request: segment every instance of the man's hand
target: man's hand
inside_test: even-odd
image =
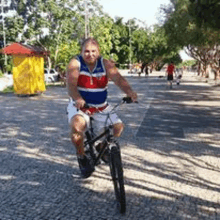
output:
[[[133,102],[137,102],[138,96],[137,98],[137,93],[132,91],[133,92],[131,92],[127,94],[130,98],[131,96],[131,98]]]
[[[84,99],[80,98],[76,100],[75,99],[75,104],[77,109],[83,108],[85,104],[86,103]]]

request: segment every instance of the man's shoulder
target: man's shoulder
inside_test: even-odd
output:
[[[106,68],[107,67],[108,68],[115,67],[115,62],[111,60],[105,59],[103,59],[103,62]]]
[[[77,66],[77,69],[80,65],[80,64],[79,60],[75,57],[71,59],[68,66],[70,69],[70,67],[74,68],[75,67],[76,68]]]
[[[73,57],[70,61],[70,63],[75,64],[79,64],[80,61],[79,61],[78,57]]]

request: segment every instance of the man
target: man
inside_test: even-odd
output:
[[[173,75],[175,70],[175,66],[174,66],[173,62],[170,62],[170,63],[167,68],[166,73],[167,71],[167,79],[170,84],[170,88],[172,88]]]
[[[71,139],[76,148],[78,160],[83,178],[84,177],[89,177],[94,170],[90,163],[89,159],[85,153],[83,144],[84,140],[84,133],[89,124],[89,118],[88,114],[93,114],[94,122],[93,124],[98,122],[103,115],[98,116],[100,111],[107,111],[109,107],[107,101],[107,91],[108,79],[110,79],[125,93],[135,101],[137,100],[137,95],[123,76],[121,76],[113,62],[102,58],[100,55],[100,50],[98,42],[93,38],[89,38],[84,41],[81,50],[81,54],[71,60],[68,66],[67,77],[67,83],[68,93],[71,99],[67,109],[69,122],[71,130]],[[121,136],[124,126],[122,122],[115,113],[110,116],[114,126],[114,135],[117,137]],[[83,112],[83,108],[85,104],[95,107],[98,111],[93,111],[87,110],[87,113]]]
[[[145,76],[148,76],[149,72],[148,63],[146,63],[145,68]]]

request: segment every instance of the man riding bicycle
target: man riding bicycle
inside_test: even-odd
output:
[[[109,105],[107,102],[107,90],[108,80],[111,79],[127,96],[131,97],[132,101],[137,101],[137,94],[132,89],[127,81],[119,72],[112,61],[104,59],[100,56],[100,50],[98,42],[93,38],[88,38],[83,42],[80,55],[70,61],[67,71],[67,83],[68,93],[70,97],[70,101],[67,108],[69,122],[71,130],[71,140],[76,148],[78,160],[83,178],[84,177],[89,177],[95,168],[91,165],[89,157],[85,153],[83,144],[84,142],[84,134],[89,124],[90,119],[89,115],[93,115],[94,120],[93,124],[102,122],[104,124],[106,116],[99,114],[103,111],[108,111]],[[122,122],[119,118],[116,113],[112,113],[110,116],[114,126],[114,136],[119,137],[123,130],[124,126]],[[87,109],[83,108],[85,104],[93,107]]]

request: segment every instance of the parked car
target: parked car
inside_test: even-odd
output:
[[[44,78],[47,83],[53,82],[57,82],[58,80],[59,73],[54,69],[50,69],[49,71],[49,69],[45,69],[44,72]]]

